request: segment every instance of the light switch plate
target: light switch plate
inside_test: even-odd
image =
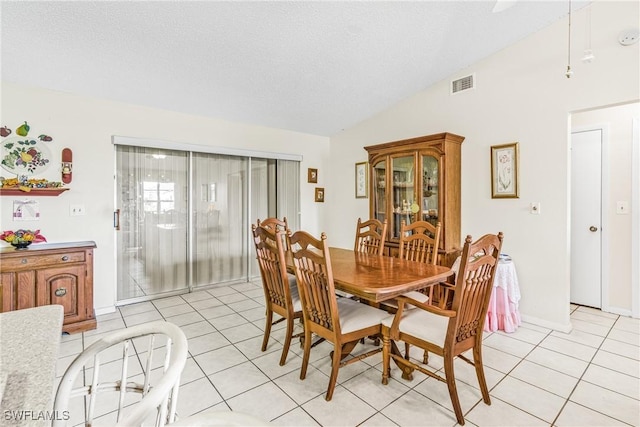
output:
[[[86,214],[85,207],[84,205],[80,204],[73,204],[71,205],[70,206],[70,213],[69,211],[70,216],[79,216],[84,215]]]
[[[530,204],[530,213],[535,215],[539,215],[541,209],[540,202],[533,202],[531,203]]]

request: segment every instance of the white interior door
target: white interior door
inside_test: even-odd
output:
[[[602,267],[601,263],[602,239],[601,224],[602,200],[602,128],[572,133],[571,144],[571,272],[570,299],[571,303],[601,308],[602,282]]]

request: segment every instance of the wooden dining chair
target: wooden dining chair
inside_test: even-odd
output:
[[[402,219],[399,246],[399,258],[435,265],[437,263],[439,239],[440,239],[441,223],[437,222],[435,226],[429,222],[425,221],[416,221],[410,224],[406,224]]]
[[[264,336],[261,350],[265,352],[269,339],[272,325],[283,321],[287,321],[285,340],[280,361],[281,366],[285,364],[288,352],[292,338],[301,337],[302,333],[293,335],[295,319],[302,319],[302,308],[294,275],[288,274],[286,269],[285,248],[286,237],[284,230],[277,230],[277,226],[272,228],[268,228],[261,225],[253,225],[252,229],[256,253],[262,280],[265,297],[266,317]],[[274,322],[273,317],[274,312],[282,317]]]
[[[467,236],[464,244],[460,272],[454,284],[441,283],[430,288],[431,296],[426,303],[404,296],[398,297],[398,311],[382,321],[383,347],[383,366],[382,383],[387,385],[390,374],[390,361],[392,357],[402,369],[409,378],[414,369],[441,381],[446,382],[457,421],[461,426],[465,423],[457,392],[454,371],[454,358],[458,357],[474,366],[484,402],[489,406],[491,403],[484,373],[482,358],[482,334],[504,234],[500,232],[496,235],[485,235],[472,244],[472,236]],[[415,363],[391,352],[391,340],[401,340],[444,358],[444,378],[420,364]],[[461,354],[472,348],[473,361]],[[409,310],[405,309],[408,303],[416,308]]]
[[[441,229],[441,223],[437,222],[435,226],[429,222],[425,221],[417,221],[407,225],[402,219],[399,246],[398,258],[435,265],[438,257],[438,248]],[[427,295],[428,290],[408,292],[405,296],[425,303],[428,299]],[[382,307],[389,312],[394,313],[398,307],[397,299],[392,299],[382,303]],[[410,357],[410,345],[405,342],[405,357],[408,361]],[[427,352],[422,358],[425,364],[428,358]]]
[[[386,219],[382,222],[376,219],[372,219],[362,222],[361,218],[358,218],[356,232],[354,251],[364,253],[378,255],[383,255],[384,251],[384,246],[387,229],[387,221]]]
[[[275,233],[277,231],[282,231],[285,233],[282,237],[285,242],[285,251],[286,249],[286,233],[289,228],[288,225],[287,218],[284,216],[282,220],[276,217],[268,217],[263,220],[257,219],[256,225],[264,227],[270,230]]]
[[[388,315],[385,311],[345,298],[336,297],[329,250],[324,232],[319,240],[302,230],[292,234],[288,233],[289,246],[291,251],[297,280],[301,295],[304,320],[304,354],[301,370],[300,379],[305,379],[310,355],[312,333],[334,344],[331,375],[325,399],[331,400],[335,387],[339,368],[380,352],[379,348],[361,354],[347,360],[343,360],[359,342],[362,338],[380,334],[380,320]]]
[[[279,230],[284,231],[288,230],[288,224],[286,216],[281,220],[275,217],[269,217],[263,220],[258,219],[256,225],[260,226],[277,231]]]
[[[438,256],[438,248],[441,231],[441,223],[438,221],[435,226],[429,222],[425,221],[416,221],[410,224],[406,224],[402,219],[399,247],[399,258],[436,265]],[[429,298],[424,296],[428,290],[421,291],[416,291],[405,295],[415,299],[425,303]],[[405,358],[410,359],[410,348],[409,344],[405,343]],[[427,363],[428,356],[426,351],[422,362]]]

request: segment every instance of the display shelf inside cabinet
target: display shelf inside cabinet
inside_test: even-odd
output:
[[[23,191],[17,188],[0,188],[0,196],[57,196],[66,191],[70,188],[34,188],[29,191]]]

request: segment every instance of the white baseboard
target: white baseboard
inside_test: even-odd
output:
[[[617,307],[608,307],[604,308],[600,309],[604,312],[615,314],[628,317],[633,317],[632,314],[632,310],[628,309],[624,309]]]
[[[548,321],[531,316],[522,314],[521,317],[523,321],[529,323],[542,327],[554,330],[565,333],[571,332],[572,326],[570,322],[566,324],[562,324]]]
[[[95,309],[94,311],[96,316],[113,313],[114,312],[116,311],[116,307],[114,306],[107,306],[109,307],[104,307]]]

